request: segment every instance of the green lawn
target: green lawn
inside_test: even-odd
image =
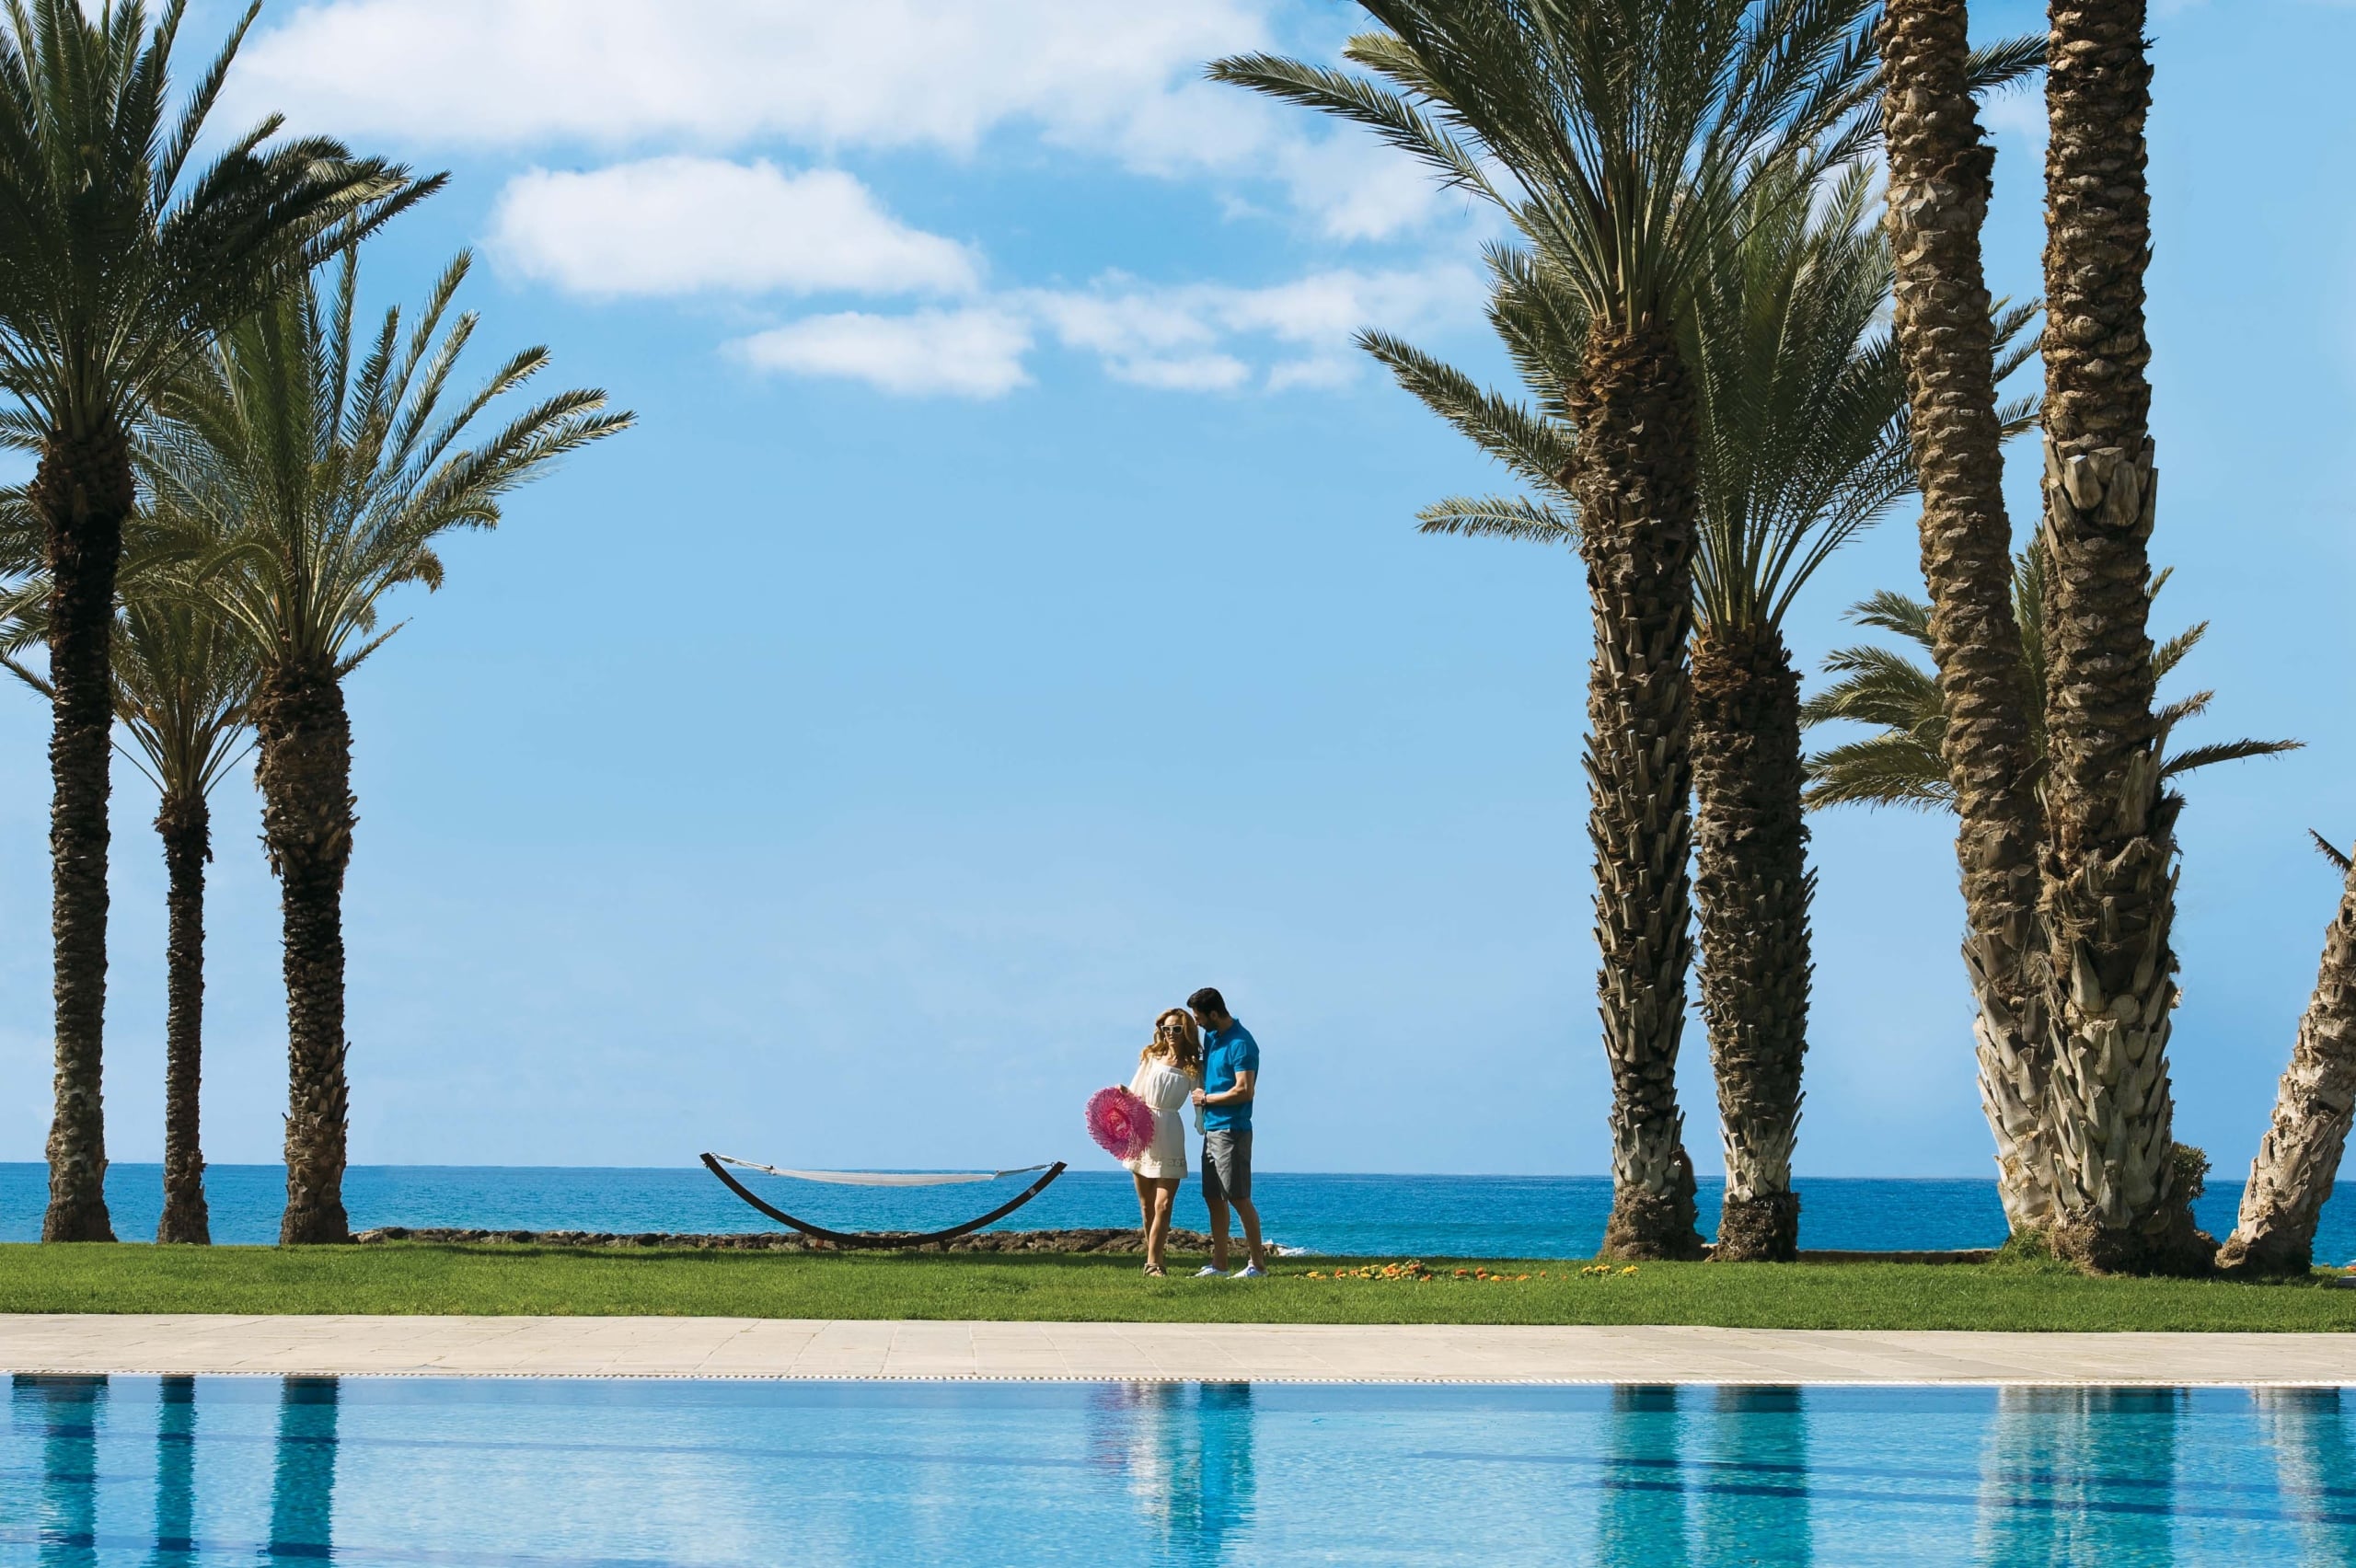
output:
[[[2291,1285],[2086,1279],[2049,1265],[1781,1265],[1644,1264],[1633,1273],[1588,1274],[1562,1262],[1492,1263],[1489,1268],[1529,1279],[1456,1279],[1448,1262],[1435,1280],[1332,1278],[1334,1260],[1284,1259],[1273,1277],[1257,1283],[1184,1278],[1145,1281],[1134,1258],[1015,1255],[826,1255],[398,1244],[281,1251],[265,1247],[0,1246],[0,1312],[128,1312],[649,1315],[1196,1321],[1699,1324],[1748,1327],[1898,1329],[2356,1331],[2356,1290],[2324,1287],[2321,1277]]]

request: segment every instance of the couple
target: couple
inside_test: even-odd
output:
[[[1256,1278],[1265,1274],[1261,1227],[1251,1195],[1252,1114],[1259,1062],[1257,1043],[1229,1011],[1218,991],[1206,986],[1188,997],[1186,1007],[1161,1013],[1129,1088],[1155,1111],[1154,1140],[1147,1152],[1123,1162],[1134,1176],[1145,1235],[1147,1276],[1164,1276],[1164,1251],[1177,1190],[1187,1173],[1184,1127],[1180,1113],[1191,1101],[1204,1138],[1202,1187],[1209,1216],[1213,1260],[1197,1276],[1225,1276],[1229,1259],[1229,1208],[1231,1204],[1241,1217],[1247,1251],[1246,1266],[1233,1277]]]

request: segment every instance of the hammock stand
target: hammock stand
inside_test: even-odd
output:
[[[1034,1182],[1013,1199],[979,1216],[954,1227],[925,1233],[842,1232],[821,1227],[799,1218],[766,1202],[722,1168],[725,1158],[708,1152],[701,1154],[702,1163],[729,1189],[753,1208],[801,1233],[834,1246],[849,1249],[905,1248],[951,1240],[979,1229],[1016,1211],[1043,1191],[1067,1169],[1065,1161],[1053,1162]]]

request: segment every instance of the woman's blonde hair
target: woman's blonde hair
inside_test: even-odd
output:
[[[1203,1057],[1199,1030],[1190,1013],[1183,1007],[1164,1010],[1155,1020],[1153,1036],[1140,1055],[1141,1061],[1161,1053],[1167,1053],[1175,1067],[1187,1075],[1199,1078],[1202,1072]]]

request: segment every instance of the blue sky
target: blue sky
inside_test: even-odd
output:
[[[364,284],[380,304],[412,299],[459,246],[484,256],[469,291],[490,348],[549,342],[561,385],[603,385],[643,422],[515,501],[501,531],[453,546],[448,584],[351,684],[361,824],[347,899],[355,1160],[680,1164],[706,1147],[803,1164],[936,1166],[1091,1155],[1078,1126],[1086,1093],[1126,1074],[1154,1012],[1206,982],[1222,986],[1266,1051],[1261,1160],[1280,1169],[1595,1173],[1609,1168],[1578,755],[1588,630],[1575,559],[1415,535],[1417,504],[1503,478],[1353,355],[1350,329],[1378,324],[1493,374],[1474,272],[1486,222],[1354,135],[1198,81],[1204,58],[1261,45],[1330,53],[1355,14],[1324,0],[877,0],[854,7],[752,0],[347,0],[269,8],[235,89],[238,120],[267,109],[455,178],[369,254]],[[2178,1129],[2237,1177],[2257,1143],[2338,889],[2304,830],[2356,838],[2346,598],[2356,237],[2335,171],[2356,158],[2340,73],[2356,44],[2356,7],[2296,0],[2210,1],[2156,13],[2154,369],[2162,497],[2155,558],[2177,567],[2154,624],[2213,623],[2180,683],[2220,692],[2204,736],[2298,734],[2307,751],[2196,778],[2185,818]],[[1927,816],[1848,813],[1816,818],[1818,971],[1802,1174],[1983,1174],[1947,825]],[[247,778],[216,796],[205,1142],[217,1162],[275,1158],[284,1084],[274,903]],[[0,692],[0,1159],[39,1159],[49,1112],[45,713]],[[107,1109],[116,1159],[160,1151],[162,879],[146,784],[119,762]],[[2037,292],[2042,102],[2031,92],[1992,107],[2000,152],[1988,249],[1999,293]],[[1911,513],[1901,509],[1820,574],[1791,628],[1811,669],[1865,591],[1916,584]],[[1680,1079],[1696,1161],[1719,1168],[1704,1039],[1692,1021]],[[1976,6],[1986,36],[2041,27],[2039,7]],[[2026,453],[2015,455],[2015,519],[2030,515]]]

